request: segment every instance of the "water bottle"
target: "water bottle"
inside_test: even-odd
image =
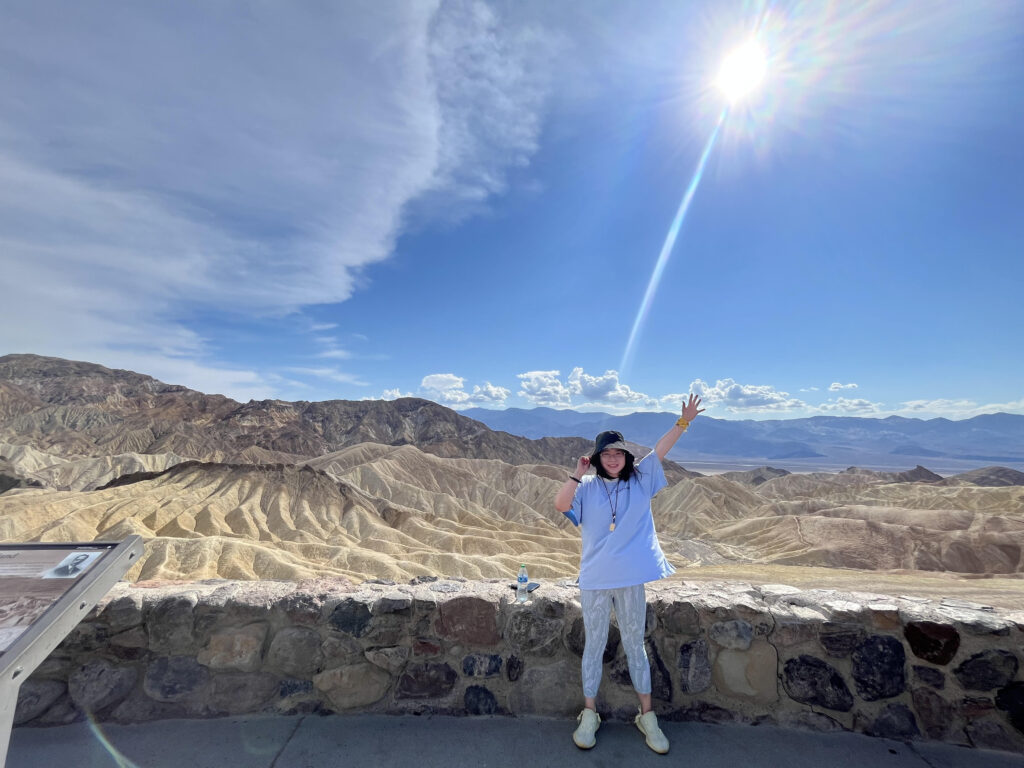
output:
[[[528,579],[527,568],[525,564],[521,564],[519,570],[517,579],[516,602],[521,603],[527,602],[528,596]]]

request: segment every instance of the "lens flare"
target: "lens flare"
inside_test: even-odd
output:
[[[755,41],[750,40],[733,50],[725,59],[719,72],[716,84],[731,104],[735,103],[748,95],[764,80],[767,70],[767,60],[763,50]]]
[[[653,301],[656,290],[673,249],[680,230],[706,166],[707,162],[726,117],[728,110],[723,110],[698,162],[697,166],[670,227],[662,247],[634,322],[619,369],[620,375],[624,375],[627,371],[634,352],[634,346]]]
[[[128,758],[119,751],[116,746],[111,743],[92,714],[87,712],[87,724],[98,742],[105,748],[113,761],[116,768],[143,768]]]

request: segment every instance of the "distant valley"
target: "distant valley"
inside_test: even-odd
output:
[[[922,464],[944,475],[996,464],[1024,470],[1024,415],[996,413],[959,421],[938,418],[926,420],[901,418],[819,417],[783,420],[723,420],[701,415],[669,457],[694,470],[707,471],[758,466],[768,463],[794,471],[832,470],[855,466],[889,470]],[[541,435],[590,437],[605,429],[615,429],[639,443],[652,446],[679,414],[639,412],[622,416],[546,408],[494,410],[475,408],[461,412],[495,429],[530,438]]]

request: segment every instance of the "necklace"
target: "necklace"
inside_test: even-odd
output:
[[[612,513],[612,520],[608,531],[614,531],[616,526],[616,520],[618,501],[618,497],[621,484],[621,481],[616,481],[616,487],[615,500],[613,504],[611,492],[609,492],[607,482],[602,482]]]

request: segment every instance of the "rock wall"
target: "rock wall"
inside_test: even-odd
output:
[[[277,582],[217,581],[167,585],[119,584],[21,688],[15,724],[44,725],[68,723],[89,713],[101,720],[133,722],[172,717],[204,717],[255,712],[301,713],[363,711],[367,712],[575,716],[582,705],[580,666],[584,637],[577,589],[570,583],[545,585],[520,605],[506,583],[423,579],[407,585],[368,582],[356,587],[343,581]],[[821,730],[846,729],[893,738],[932,739],[1003,750],[1024,750],[1024,615],[958,601],[800,590],[784,585],[674,582],[648,585],[647,648],[652,669],[653,696],[660,718],[721,722],[768,723]],[[637,706],[616,627],[609,633],[599,708],[605,717],[629,718]]]

